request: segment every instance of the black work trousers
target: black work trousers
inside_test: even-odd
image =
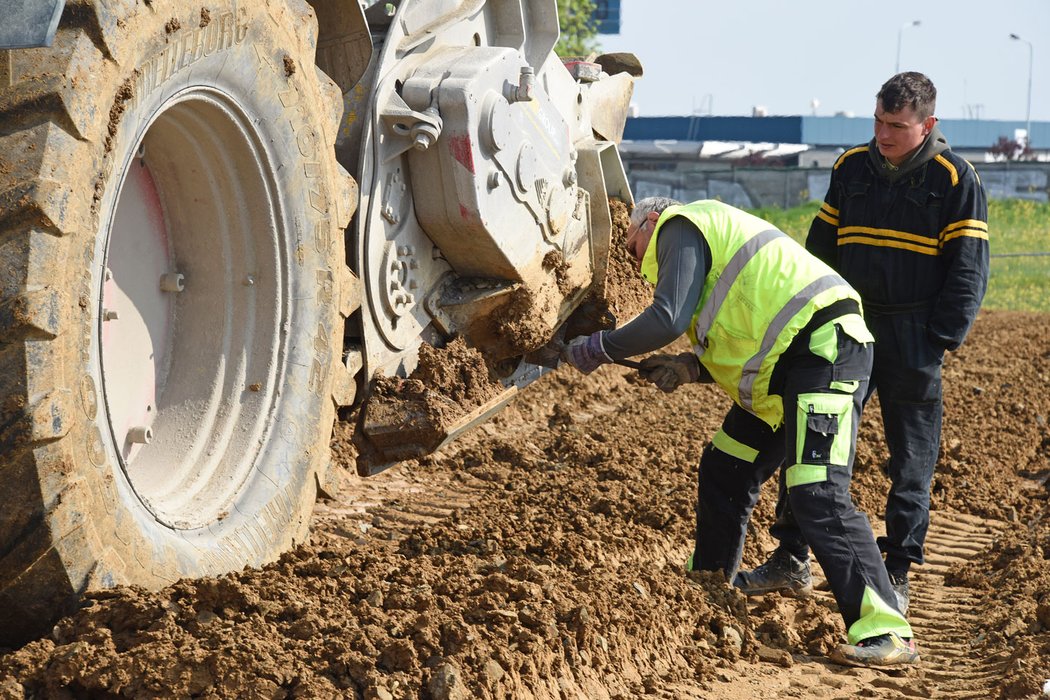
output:
[[[777,430],[736,405],[726,415],[719,435],[704,451],[699,468],[696,542],[693,559],[695,569],[722,570],[731,582],[740,565],[747,524],[763,483],[779,471],[794,476],[795,483],[786,491],[796,523],[823,568],[848,629],[859,618],[866,587],[874,590],[882,600],[894,606],[896,601],[867,517],[857,510],[849,492],[857,429],[872,365],[872,344],[859,344],[839,329],[838,334],[838,355],[834,363],[810,353],[804,341],[781,357],[777,372],[781,379],[785,423]],[[841,410],[824,411],[818,407],[835,405]]]
[[[865,401],[877,390],[889,456],[885,471],[891,482],[886,505],[886,535],[877,539],[879,548],[885,555],[885,565],[888,571],[908,571],[912,563],[922,564],[924,560],[924,544],[929,525],[930,489],[939,452],[943,413],[941,373],[943,350],[934,347],[926,340],[924,316],[869,314],[868,323],[876,339],[872,377]],[[789,552],[802,559],[807,555],[806,538],[797,523],[782,478],[776,521],[769,531]]]

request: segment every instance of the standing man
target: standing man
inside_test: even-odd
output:
[[[861,294],[866,321],[876,340],[869,394],[877,390],[890,458],[886,469],[891,482],[886,508],[886,536],[877,540],[902,611],[906,612],[909,600],[908,572],[912,563],[923,563],[923,547],[929,523],[930,488],[939,451],[942,419],[941,365],[944,351],[959,348],[973,323],[987,287],[989,259],[986,197],[977,173],[967,161],[952,152],[934,117],[936,88],[922,73],[906,72],[891,77],[877,93],[873,140],[845,152],[834,165],[829,190],[808,234],[805,247],[836,270]],[[776,522],[770,531],[781,543],[768,561],[752,571],[741,572],[735,584],[751,595],[779,589],[805,589],[810,583],[807,543],[782,483]]]
[[[687,332],[695,351],[672,355],[653,355],[642,361],[642,376],[666,392],[693,381],[716,381],[735,402],[704,452],[699,467],[696,541],[688,569],[721,570],[731,582],[739,568],[747,524],[763,483],[783,466],[789,499],[798,524],[825,571],[847,628],[848,641],[831,654],[839,662],[881,666],[917,663],[918,656],[909,624],[899,610],[867,518],[856,509],[849,492],[857,427],[870,374],[873,340],[860,315],[859,295],[835,272],[767,222],[712,199],[684,205],[664,197],[639,200],[633,210],[626,244],[645,278],[655,284],[654,301],[644,312],[621,328],[574,339],[563,349],[562,358],[585,374],[610,361],[660,349]]]

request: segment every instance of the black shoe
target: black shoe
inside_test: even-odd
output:
[[[813,590],[809,559],[801,560],[785,550],[778,548],[766,562],[752,570],[738,572],[732,584],[747,595],[758,595],[773,591],[783,591],[800,595],[809,595]]]
[[[908,610],[910,599],[910,593],[908,571],[888,571],[889,579],[897,600],[897,606],[901,614],[906,616]]]
[[[896,633],[891,632],[859,641],[857,645],[841,644],[828,655],[831,660],[841,664],[874,667],[917,664],[920,658],[914,640],[902,638]]]

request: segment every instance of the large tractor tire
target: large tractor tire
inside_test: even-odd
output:
[[[0,52],[0,646],[19,644],[46,631],[87,592],[126,583],[158,588],[180,578],[213,575],[267,562],[305,537],[318,481],[327,465],[334,413],[333,382],[345,381],[341,355],[348,272],[342,233],[356,204],[355,185],[335,161],[334,143],[342,108],[341,92],[313,63],[318,26],[311,7],[301,0],[81,0],[68,4],[52,48]]]

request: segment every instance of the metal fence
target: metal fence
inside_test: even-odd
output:
[[[625,166],[634,196],[638,199],[649,196],[666,196],[685,201],[714,198],[742,208],[755,208],[773,206],[787,209],[810,201],[823,199],[830,181],[831,168],[765,167],[730,167],[685,162],[667,163],[625,158]],[[989,199],[1025,199],[1042,202],[1050,201],[1050,163],[975,163]]]
[[[639,162],[625,159],[625,165],[634,197],[666,196],[685,201],[716,198],[742,208],[776,207],[787,209],[812,201],[822,201],[829,185],[831,168],[703,167],[695,163]],[[996,231],[991,263],[991,278],[985,302],[985,308],[1050,311],[1050,223],[1036,220],[1036,236],[1010,230]],[[1044,203],[1050,201],[1050,164],[989,163],[975,165],[989,198],[1003,200],[1027,200]],[[1033,222],[1027,222],[1018,228],[1031,231]]]

